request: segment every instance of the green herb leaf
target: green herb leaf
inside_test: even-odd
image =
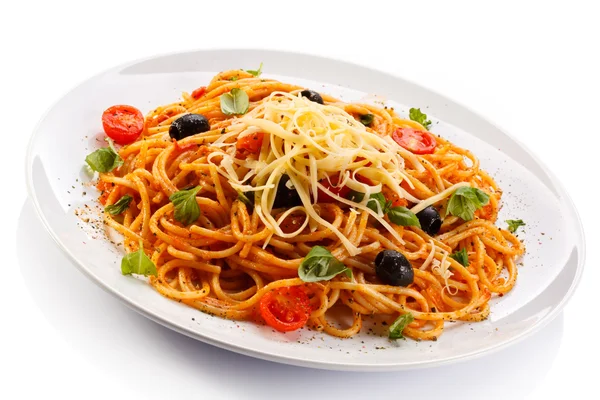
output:
[[[520,226],[526,226],[526,225],[523,220],[519,219],[517,220],[508,220],[504,221],[507,222],[508,226],[508,230],[512,233],[515,233]]]
[[[247,70],[245,71],[251,74],[256,77],[260,76],[262,73],[263,63],[261,62],[259,67],[258,70]]]
[[[122,260],[121,265],[121,270],[123,275],[137,274],[147,276],[152,275],[157,276],[157,270],[155,265],[145,253],[142,240],[140,242],[138,251],[125,255]]]
[[[358,203],[362,202],[362,201],[364,198],[364,193],[359,192],[354,190],[350,190],[347,196],[347,199],[353,202]]]
[[[118,154],[111,139],[108,138],[106,139],[109,144],[109,148],[102,148],[95,151],[88,155],[85,159],[86,162],[92,170],[104,173],[109,172],[123,164],[123,160]]]
[[[383,214],[386,214],[388,210],[391,205],[392,204],[387,202],[384,196],[381,192],[377,193],[371,194],[370,198],[367,203],[367,207],[374,211],[375,213],[379,213],[380,209]]]
[[[239,200],[245,204],[248,210],[252,210],[254,206],[254,192],[249,192],[245,193],[240,191],[238,191],[238,200]]]
[[[408,208],[400,206],[392,207],[388,210],[387,215],[391,222],[397,225],[404,226],[414,226],[421,227],[420,223],[416,215],[409,210]]]
[[[425,127],[427,130],[431,124],[431,120],[427,120],[427,116],[426,114],[421,112],[422,111],[418,108],[411,108],[409,111],[409,118],[414,121],[419,123]]]
[[[298,274],[301,280],[305,282],[314,282],[330,280],[337,275],[343,272],[350,278],[352,278],[352,271],[341,262],[334,257],[327,249],[321,246],[314,246],[303,260],[298,269]]]
[[[131,201],[132,201],[133,197],[129,195],[124,195],[115,203],[111,205],[105,207],[104,211],[112,215],[118,215],[124,212],[128,208]]]
[[[390,325],[389,330],[389,339],[404,339],[402,332],[410,323],[414,321],[414,317],[411,313],[407,313],[400,316]]]
[[[456,252],[449,256],[464,266],[467,267],[469,264],[468,254],[465,248],[464,248],[459,251]]]
[[[169,197],[169,199],[174,205],[174,216],[176,220],[187,226],[197,220],[200,215],[200,209],[196,200],[196,195],[200,189],[200,185],[196,187],[186,190],[180,190]]]
[[[231,81],[237,81],[239,78],[240,77],[236,75],[231,77],[228,79]]]
[[[392,202],[386,200],[383,194],[381,192],[377,193],[371,194],[366,206],[370,209],[377,213],[381,210],[384,215],[390,212],[392,208]],[[362,202],[364,198],[364,193],[358,192],[351,189],[346,198],[351,201],[358,203]]]
[[[233,88],[229,93],[225,93],[220,96],[220,103],[221,111],[226,115],[239,115],[244,114],[248,111],[249,105],[249,98],[247,94],[244,90],[237,88]]]
[[[447,206],[446,212],[459,217],[466,221],[472,220],[474,217],[474,212],[478,209],[488,204],[489,200],[489,195],[479,189],[470,187],[460,187],[451,196]]]
[[[369,113],[370,114],[365,114],[360,116],[360,121],[363,125],[368,126],[372,123],[374,119],[374,115]]]

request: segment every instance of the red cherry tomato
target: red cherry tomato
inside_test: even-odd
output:
[[[244,151],[251,153],[256,153],[260,152],[264,136],[264,132],[257,132],[242,137],[237,140],[236,146],[237,150]]]
[[[144,126],[144,118],[140,110],[134,107],[127,105],[116,105],[105,110],[102,116],[102,122],[105,133],[118,144],[125,145],[133,142],[139,137],[143,130]]]
[[[203,96],[206,92],[207,87],[203,86],[197,89],[192,92],[191,97],[196,100]]]
[[[311,311],[310,301],[305,291],[298,287],[283,287],[267,292],[260,301],[259,306],[259,310],[262,317],[269,326],[281,332],[285,332],[297,330],[305,325],[309,318]]]
[[[331,180],[325,179],[321,180],[320,183],[331,192],[343,198],[347,196],[350,191],[350,188],[346,186],[338,186],[339,178],[338,176],[334,176],[329,179]],[[330,203],[338,201],[320,189],[318,191],[318,202],[326,203]]]
[[[411,128],[397,128],[392,134],[392,138],[402,147],[416,154],[429,154],[433,153],[437,144],[434,136],[428,132],[416,130]]]

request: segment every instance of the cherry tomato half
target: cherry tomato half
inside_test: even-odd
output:
[[[250,153],[256,153],[260,152],[264,136],[264,132],[257,132],[244,136],[238,139],[236,145],[237,150],[241,150],[246,151]]]
[[[391,134],[394,141],[404,148],[416,154],[429,154],[433,153],[437,144],[434,136],[430,132],[416,130],[411,128],[398,128]]]
[[[267,324],[278,331],[283,332],[294,331],[304,326],[308,320],[311,312],[310,302],[307,294],[302,288],[296,287],[283,287],[267,292],[260,301],[259,306],[260,314]]]
[[[102,116],[102,122],[105,134],[119,144],[123,145],[131,143],[135,141],[139,137],[143,130],[144,126],[144,118],[140,110],[134,107],[127,105],[116,105],[105,110]]]
[[[347,196],[350,191],[350,188],[346,186],[338,186],[339,178],[338,176],[334,176],[329,179],[331,180],[325,179],[321,180],[320,183],[331,192],[343,198]],[[332,197],[320,189],[318,191],[318,202],[327,203],[331,203],[337,201]]]

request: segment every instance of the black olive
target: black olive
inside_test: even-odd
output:
[[[210,125],[206,117],[200,114],[192,114],[194,113],[184,115],[173,122],[169,129],[169,133],[170,137],[176,140],[180,140],[186,137],[211,130],[210,129]]]
[[[383,250],[377,254],[375,260],[376,274],[379,279],[386,284],[394,286],[407,286],[414,282],[414,273],[412,265],[403,254],[394,250]]]
[[[304,90],[300,92],[301,96],[308,98],[309,100],[320,104],[324,104],[323,100],[320,94],[317,92],[307,89]]]
[[[295,188],[288,188],[286,184],[289,180],[289,175],[283,175],[279,181],[275,198],[273,208],[289,208],[303,204],[298,193]]]
[[[421,229],[430,235],[434,235],[438,233],[441,227],[442,223],[441,217],[436,209],[432,206],[429,206],[424,209],[416,214],[421,226]]]

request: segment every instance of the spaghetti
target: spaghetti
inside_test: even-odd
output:
[[[162,295],[213,315],[238,320],[262,320],[284,332],[304,325],[344,339],[359,333],[364,321],[374,315],[394,326],[399,317],[411,315],[402,328],[405,337],[435,340],[443,333],[444,321],[482,321],[490,314],[489,298],[511,291],[517,278],[516,258],[523,254],[524,246],[510,231],[495,227],[501,194],[494,180],[479,167],[479,161],[472,153],[430,133],[420,122],[402,118],[392,109],[343,101],[293,85],[259,77],[257,71],[232,70],[216,75],[207,87],[183,95],[182,101],[153,109],[145,118],[142,134],[117,152],[123,164],[99,175],[100,202],[108,206],[123,205],[121,213],[105,212],[105,224],[122,234],[128,254],[142,250],[157,268],[148,281]],[[384,249],[409,262],[410,278],[407,284],[390,284],[379,271],[378,256]],[[194,126],[207,126],[200,132],[173,140],[172,136],[186,115],[201,115]],[[461,191],[465,191],[466,212],[471,218],[451,210]],[[197,205],[200,213],[187,221],[177,214]],[[344,326],[335,321],[345,307],[353,316]],[[425,210],[441,220],[441,226],[426,225]],[[247,110],[238,106],[247,99]],[[314,260],[313,270],[305,269]]]

